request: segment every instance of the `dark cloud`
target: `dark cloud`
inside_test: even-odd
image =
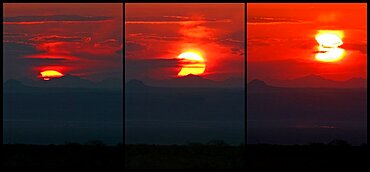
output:
[[[153,22],[170,21],[168,22],[175,21],[217,21],[217,19],[215,18],[204,18],[192,19],[191,17],[185,16],[167,16],[157,17],[153,17],[147,16],[149,17],[126,17],[126,20],[124,20],[128,22],[141,21],[149,21]]]
[[[3,22],[11,24],[11,23],[28,22],[51,22],[78,21],[103,21],[113,19],[112,17],[104,16],[88,16],[70,15],[53,15],[49,16],[23,16],[7,17],[3,19]]]
[[[29,34],[23,33],[3,33],[3,36],[6,37],[19,37],[26,36]]]
[[[180,33],[184,36],[189,38],[202,39],[206,39],[214,36],[215,30],[216,29],[211,28],[201,25],[188,25],[181,29],[180,28]]]
[[[162,59],[155,58],[151,59],[126,59],[125,62],[125,73],[126,79],[137,79],[148,78],[152,77],[153,72],[157,72],[163,74],[163,73],[167,74],[170,72],[162,72],[167,70],[168,71],[174,68],[179,67],[180,67],[180,59]]]
[[[151,34],[152,35],[147,35],[146,34],[145,39],[151,39],[158,40],[163,41],[161,40],[168,41],[177,41],[181,39],[181,37],[179,37],[171,36],[173,37],[169,36],[163,36]]]
[[[250,16],[249,15],[247,22],[249,24],[271,24],[288,23],[304,23],[304,21],[300,20],[285,18],[269,17]]]
[[[59,63],[68,60],[64,58],[50,58],[44,57],[46,58],[24,58],[25,61],[29,61],[29,62],[37,64],[47,62],[55,62]]]
[[[360,44],[362,43],[355,44],[357,43],[345,43],[347,44],[343,44],[343,45],[339,47],[347,50],[355,50],[359,51],[364,54],[367,54],[367,44],[365,43]]]
[[[36,50],[33,45],[31,45],[23,43],[7,42],[3,42],[4,58],[15,57],[17,57],[22,56],[28,54],[33,54],[40,53],[43,51]]]
[[[117,48],[121,47],[121,43],[116,39],[110,38],[112,39],[107,39],[101,42],[98,42],[94,44],[94,48],[112,48],[119,47]]]
[[[244,43],[245,37],[245,32],[244,30],[240,30],[240,31],[233,32],[220,37],[220,38],[225,40],[229,40],[233,42],[239,42]]]
[[[126,65],[133,68],[139,68],[143,69],[148,68],[160,68],[173,67],[177,67],[180,61],[180,59],[161,59],[155,58],[157,59],[140,59],[136,60],[130,59],[126,59],[125,62]]]
[[[145,46],[142,45],[134,42],[128,41],[126,41],[125,46],[125,51],[137,51],[145,49]]]
[[[236,48],[231,48],[232,55],[233,54],[245,55],[244,54],[244,49]]]
[[[272,44],[270,43],[268,43],[268,42],[264,40],[259,40],[255,39],[251,40],[253,39],[248,39],[247,44],[247,48],[249,49],[255,46],[268,46]]]
[[[231,52],[234,54],[244,55],[245,46],[244,35],[244,31],[241,31],[237,32],[231,33],[221,37],[218,41],[220,45],[221,45],[225,46],[230,47]]]
[[[293,60],[275,60],[275,61],[253,62],[247,62],[247,76],[248,80],[256,79],[287,78],[293,78],[297,76],[302,75],[311,74],[312,70],[317,64],[313,63]],[[294,72],[280,72],[282,71],[296,71]]]
[[[247,48],[250,49],[257,46],[268,46],[285,45],[290,47],[291,48],[307,49],[311,49],[315,46],[318,45],[317,42],[313,39],[292,39],[290,38],[286,39],[272,38],[264,37],[260,37],[258,38],[248,38],[247,44]]]
[[[47,35],[43,36],[37,36],[30,39],[31,41],[44,42],[79,42],[86,41],[90,39],[91,41],[91,38],[89,37],[73,36],[69,36],[51,35]]]
[[[214,22],[231,22],[231,20],[227,19],[206,18],[202,17],[203,18],[192,18],[185,16],[169,16],[157,17],[153,17],[147,16],[149,17],[139,17],[141,18],[128,17],[125,19],[125,23],[128,24],[178,24],[195,23]]]
[[[312,49],[314,47],[318,45],[319,44],[315,41],[317,40],[311,39],[296,39],[292,41],[291,42],[292,48],[308,49]]]
[[[30,70],[33,66],[32,65],[37,62],[30,60],[32,61],[25,60],[23,56],[30,54],[42,53],[41,51],[37,50],[31,45],[17,43],[11,42],[4,42],[3,45],[3,63],[7,65],[3,65],[3,78],[4,80],[11,79],[20,79],[18,78],[33,76],[32,71]]]

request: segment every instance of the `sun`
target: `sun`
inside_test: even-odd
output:
[[[342,40],[344,35],[342,31],[337,31],[323,30],[319,30],[319,32],[317,33],[315,38],[316,40],[321,46],[330,48],[334,48],[338,47],[343,44]]]
[[[196,50],[189,50],[182,53],[178,56],[179,60],[180,58],[184,64],[183,64],[182,68],[178,74],[178,76],[185,76],[191,74],[195,75],[199,75],[204,73],[206,67],[204,58],[202,53]]]
[[[191,60],[196,61],[204,61],[203,57],[202,56],[199,52],[195,52],[189,51],[190,52],[185,52],[179,55],[178,58],[183,59]]]
[[[343,43],[342,38],[343,40],[344,35],[343,31],[322,30],[319,30],[315,37],[316,40],[319,45],[317,46],[318,52],[315,56],[315,59],[322,62],[335,62],[339,61],[343,58],[345,54],[345,50],[341,48],[339,48]]]
[[[53,70],[45,70],[47,71],[40,72],[42,78],[47,81],[48,80],[50,80],[52,78],[59,78],[65,75],[63,75],[63,74],[57,71]]]

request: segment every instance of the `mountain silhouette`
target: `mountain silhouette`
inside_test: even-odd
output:
[[[133,79],[134,80],[130,80],[130,81],[126,83],[126,88],[133,87],[146,87],[146,86],[143,82],[139,80]]]
[[[125,84],[125,91],[128,92],[140,92],[145,91],[149,89],[149,87],[143,83],[143,82],[139,80],[134,79],[129,81]]]
[[[14,80],[10,80],[6,81],[7,84],[23,85],[25,87],[30,87],[51,88],[92,88],[107,89],[116,90],[121,89],[122,91],[123,85],[122,80],[118,78],[107,78],[103,80],[98,82],[94,82],[80,77],[69,74],[66,74],[65,76],[58,78],[53,78],[50,80],[46,81],[41,79],[35,80],[27,78],[22,79],[22,82]]]
[[[31,88],[29,88],[19,81],[12,79],[8,80],[3,84],[3,91],[4,93],[13,92],[17,92],[21,91],[22,92],[26,92],[31,90]]]
[[[89,88],[94,87],[94,83],[88,80],[80,78],[81,77],[70,75],[71,74],[66,74],[66,75],[60,78],[55,78],[48,81],[39,80],[37,83],[37,86],[46,87],[65,87],[63,88],[70,87],[74,87]]]
[[[366,80],[367,79],[361,78],[354,78],[344,81],[336,81],[324,78],[324,77],[317,75],[312,74],[298,78],[290,80],[271,80],[265,81],[269,84],[275,86],[281,87],[298,88],[365,88],[367,87]]]
[[[188,74],[188,75],[181,77],[175,79],[181,79],[182,77],[182,79],[197,80],[202,80],[203,78],[201,76],[192,74]]]
[[[255,79],[251,81],[247,84],[247,91],[251,93],[269,92],[271,91],[280,90],[284,90],[284,88],[274,87],[267,84],[266,83],[266,82],[261,80]]]
[[[60,78],[54,78],[47,81],[39,79],[39,80],[26,79],[22,80],[23,82],[17,80],[11,79],[5,81],[3,85],[4,87],[3,92],[27,92],[60,91],[91,91],[96,90],[117,91],[122,90],[123,87],[122,80],[115,78],[108,78],[103,80],[99,82],[95,82],[72,75],[68,74]]]
[[[268,86],[264,81],[256,79],[253,80],[248,83],[248,88],[258,87],[259,88],[264,87],[268,87]]]
[[[165,83],[174,87],[215,87],[217,86],[217,82],[201,77],[201,76],[189,74],[183,77],[176,78],[168,80]]]
[[[145,81],[147,81],[147,85],[151,86],[160,87],[167,87],[198,88],[243,88],[245,84],[243,79],[241,78],[229,78],[223,81],[217,81],[205,78],[201,76],[197,75],[190,74],[185,76],[174,78],[163,80],[157,80],[149,79]]]
[[[15,89],[19,88],[23,88],[26,86],[19,81],[12,79],[10,79],[8,80],[4,83],[4,88],[15,88]]]

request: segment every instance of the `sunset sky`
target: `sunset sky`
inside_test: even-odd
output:
[[[367,37],[366,10],[367,6],[363,3],[343,4],[324,3],[312,4],[283,4],[247,3],[247,24],[244,23],[244,4],[151,4],[129,3],[124,5],[126,10],[125,19],[125,65],[126,79],[142,79],[146,78],[161,79],[167,79],[177,77],[180,70],[186,63],[178,58],[180,54],[190,49],[198,51],[204,56],[205,72],[199,75],[214,80],[223,80],[232,77],[244,78],[244,41],[247,37],[247,66],[248,80],[255,79],[276,79],[280,80],[291,79],[311,74],[316,74],[329,79],[344,80],[356,77],[366,78]],[[10,79],[35,78],[44,70],[52,69],[93,80],[99,80],[109,77],[122,78],[123,43],[122,4],[9,4],[5,3],[3,23],[4,63],[4,80]],[[321,30],[343,31],[343,45],[339,46],[345,50],[344,59],[334,62],[324,62],[314,59],[318,44],[315,39],[315,35]],[[244,33],[247,25],[247,36]]]
[[[141,4],[138,3],[134,4],[125,4],[126,13],[125,18],[125,71],[126,80],[131,79],[140,79],[145,80],[145,78],[158,79],[167,79],[178,77],[178,73],[186,63],[178,58],[180,54],[190,49],[198,51],[203,55],[205,66],[205,72],[199,75],[214,80],[223,80],[231,77],[244,78],[244,41],[245,39],[244,4],[158,4]]]
[[[257,3],[259,4],[248,3],[247,8],[247,73],[248,80],[255,79],[270,79],[283,80],[296,78],[311,74],[319,75],[327,79],[340,80],[345,80],[359,77],[366,78],[367,38],[367,17],[366,10],[367,7],[365,3],[349,4],[327,4],[323,3],[309,4],[300,3],[292,4],[277,3],[273,4]],[[339,47],[345,50],[345,54],[342,60],[334,62],[324,62],[314,59],[318,44],[315,39],[315,36],[321,30],[343,31],[343,45]]]
[[[122,78],[123,48],[122,42],[123,38],[122,32],[123,28],[123,4],[118,3],[114,4],[91,4],[87,3],[79,4],[75,3],[71,4],[44,4],[40,3],[34,4],[10,4],[4,3],[3,31],[4,55],[4,80],[11,79],[20,79],[24,78],[37,79],[41,72],[45,70],[56,70],[64,74],[69,74],[78,76],[95,81],[107,78]]]

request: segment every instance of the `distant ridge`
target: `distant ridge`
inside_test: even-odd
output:
[[[258,79],[255,79],[248,82],[247,87],[247,92],[252,92],[254,93],[274,91],[278,89],[278,87],[274,87],[267,84],[263,81]]]
[[[129,81],[125,84],[125,90],[128,91],[132,92],[133,91],[145,91],[146,88],[147,90],[148,86],[146,86],[143,82],[139,80],[134,79]]]
[[[218,83],[215,81],[201,77],[201,76],[189,74],[189,75],[168,80],[167,79],[164,83],[167,85],[169,85],[175,87],[217,87]]]
[[[189,75],[184,76],[170,79],[162,80],[149,80],[147,84],[147,85],[151,86],[160,87],[171,87],[196,88],[244,88],[245,84],[243,79],[241,78],[229,78],[223,81],[216,81],[209,79],[203,77],[198,75],[189,74]]]
[[[7,88],[11,87],[15,88],[24,87],[26,86],[19,81],[13,79],[9,79],[11,80],[7,80],[4,84],[4,87]]]
[[[367,80],[363,78],[354,78],[344,81],[336,81],[324,78],[324,77],[317,75],[312,74],[310,75],[309,75],[294,79],[290,80],[268,80],[266,81],[269,85],[281,87],[298,88],[366,88],[367,86]]]
[[[60,78],[56,79],[52,79],[49,81],[44,81],[38,82],[38,86],[57,87],[76,87],[89,88],[94,87],[94,83],[88,80],[80,78],[81,77],[70,75],[71,74],[66,74],[66,75]]]
[[[3,93],[8,93],[25,92],[35,92],[39,91],[39,88],[35,87],[31,87],[23,84],[22,82],[12,79],[8,80],[3,84]]]
[[[268,87],[268,86],[264,81],[256,79],[253,80],[248,83],[248,87]]]
[[[50,80],[46,81],[45,81],[41,79],[37,80],[26,79],[25,78],[24,83],[20,81],[12,79],[5,81],[3,85],[4,85],[4,92],[6,87],[6,91],[15,90],[23,90],[31,88],[35,89],[42,88],[61,88],[59,89],[68,88],[78,88],[101,89],[105,89],[116,90],[121,89],[122,91],[123,84],[120,79],[113,78],[109,78],[99,82],[95,82],[76,76],[68,74],[66,74],[66,75],[60,78],[54,78]]]

